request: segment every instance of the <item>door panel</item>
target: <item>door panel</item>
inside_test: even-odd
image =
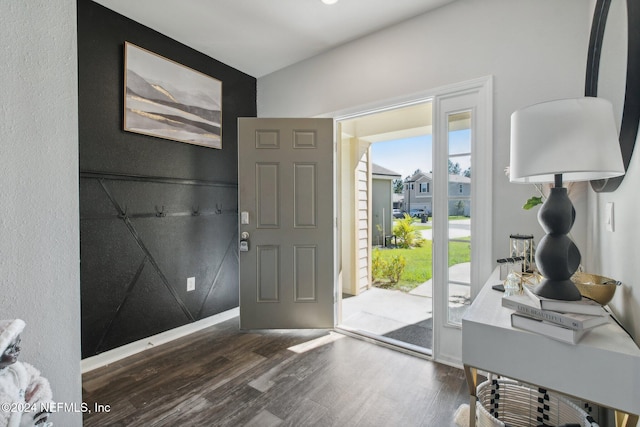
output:
[[[256,185],[255,192],[257,219],[257,228],[269,228],[278,229],[280,226],[280,211],[280,184],[279,186],[280,165],[276,163],[255,163],[256,175]]]
[[[459,366],[461,362],[461,319],[471,301],[486,280],[492,268],[490,244],[492,238],[491,225],[491,159],[492,155],[491,118],[491,79],[482,79],[449,92],[437,95],[434,99],[434,134],[433,285],[433,323],[434,331],[433,354],[437,361]],[[441,187],[438,182],[448,183]]]
[[[244,119],[239,119],[239,211],[248,213],[248,221],[241,220],[240,234],[248,233],[248,251],[240,253],[240,320],[242,329],[281,328],[330,328],[334,326],[334,280],[333,129],[333,119]]]
[[[316,174],[316,164],[306,164],[296,163],[294,166],[295,171],[294,180],[294,197],[295,203],[294,207],[295,213],[295,228],[314,228],[317,226],[316,219],[316,201],[317,197]]]
[[[297,302],[316,302],[316,290],[317,285],[316,281],[317,267],[316,269],[317,248],[313,245],[301,245],[294,247],[295,258],[294,267],[294,277],[295,283],[294,292],[294,300]]]
[[[261,245],[256,248],[257,254],[257,302],[279,302],[280,298],[279,287],[279,265],[280,261],[279,250],[279,246],[265,245]]]

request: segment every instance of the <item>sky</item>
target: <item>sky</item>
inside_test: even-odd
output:
[[[389,141],[374,143],[371,148],[372,152],[372,161],[377,164],[400,174],[403,179],[412,174],[419,168],[424,172],[428,172],[432,171],[432,135],[421,136]],[[469,130],[450,132],[450,152],[468,152],[469,148],[470,134]],[[459,163],[462,171],[470,167],[469,156],[464,157],[452,157],[451,160],[455,163]]]

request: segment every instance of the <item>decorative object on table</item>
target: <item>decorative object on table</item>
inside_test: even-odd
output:
[[[500,270],[500,278],[503,282],[500,286],[500,291],[517,292],[521,292],[523,284],[533,286],[538,284],[543,278],[536,272],[524,272],[524,260],[522,256],[519,257],[512,257],[500,259],[497,260]]]
[[[621,282],[607,277],[581,272],[577,272],[572,276],[572,280],[580,292],[582,296],[595,301],[602,305],[605,305],[609,303],[613,297],[617,287],[623,284]]]
[[[525,294],[530,297],[531,300],[535,307],[544,310],[556,311],[566,313],[570,313],[594,315],[599,315],[602,311],[602,306],[594,300],[584,297],[576,301],[571,301],[552,299],[543,297],[535,293],[535,289],[528,286],[523,286],[524,295]]]
[[[534,244],[533,235],[528,235],[512,234],[509,236],[510,246],[510,257],[522,257],[523,261],[522,272],[533,272],[534,250]]]
[[[476,422],[476,427],[526,427],[542,425],[549,426],[561,426],[578,425],[582,427],[599,427],[594,419],[569,399],[561,395],[515,381],[501,378],[497,379],[491,376],[488,380],[478,385],[477,389]]]
[[[506,280],[508,274],[512,271],[516,272],[517,271],[521,272],[523,268],[523,264],[524,260],[523,257],[510,257],[504,258],[496,260],[500,268],[500,280]]]
[[[524,272],[519,275],[521,286],[525,286],[534,287],[538,285],[544,278],[536,271],[531,272]]]
[[[3,405],[0,409],[0,426],[29,426],[48,427],[53,424],[47,421],[53,407],[52,394],[50,386],[47,380],[40,376],[40,372],[30,364],[18,361],[20,350],[20,336],[25,326],[25,322],[20,319],[0,320],[0,401]]]
[[[563,185],[563,180],[576,181],[603,179],[622,175],[624,170],[611,103],[601,98],[585,97],[586,98],[556,100],[533,105],[514,112],[511,117],[510,181],[517,183],[554,183],[549,196],[538,212],[538,219],[546,234],[538,243],[535,256],[536,266],[545,279],[534,289],[537,294],[547,298],[575,301],[581,298],[580,293],[570,278],[580,265],[581,256],[578,248],[568,236],[575,219],[575,211]]]
[[[222,129],[221,113],[222,83],[218,80],[125,41],[125,88],[124,111],[124,130],[206,147],[222,149],[221,135]]]
[[[516,274],[512,269],[508,274],[506,279],[504,282],[504,287],[505,295],[510,295],[514,293],[519,293],[521,290],[521,284],[520,280]]]
[[[502,301],[502,306],[509,309],[514,310],[519,314],[542,320],[575,330],[588,329],[608,323],[610,318],[609,314],[601,307],[599,315],[589,315],[573,313],[569,313],[547,310],[543,310],[537,307],[530,297],[522,293],[515,293],[517,294],[503,296]]]

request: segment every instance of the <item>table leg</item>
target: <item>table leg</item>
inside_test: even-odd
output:
[[[615,410],[615,423],[616,427],[636,427],[638,423],[639,419],[638,415],[629,414]]]
[[[466,380],[468,385],[470,398],[469,423],[469,427],[475,427],[476,422],[476,418],[475,416],[476,412],[477,396],[477,369],[464,364],[464,369]]]

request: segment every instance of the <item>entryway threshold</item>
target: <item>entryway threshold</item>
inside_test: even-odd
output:
[[[375,334],[365,331],[349,327],[345,325],[339,325],[334,328],[335,332],[359,339],[378,345],[411,355],[417,357],[429,360],[433,360],[432,350],[430,349],[418,346],[391,338]]]

